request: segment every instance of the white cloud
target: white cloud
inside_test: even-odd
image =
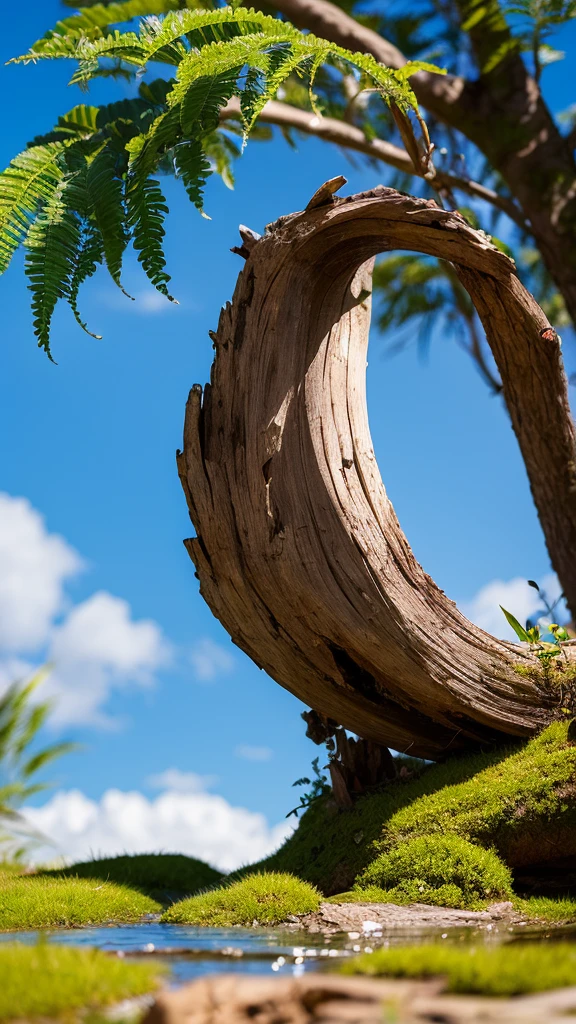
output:
[[[131,617],[131,609],[127,602],[106,592],[98,592],[82,603],[74,607],[64,622],[53,630],[48,657],[54,668],[44,687],[44,693],[56,699],[51,721],[60,725],[90,722],[94,725],[107,726],[113,723],[102,710],[113,688],[124,687],[131,684],[146,687],[153,684],[155,672],[169,661],[170,650],[159,626],[151,620],[134,621]]]
[[[212,681],[218,674],[229,672],[234,668],[234,660],[229,651],[209,638],[202,638],[189,653],[189,658],[194,670],[197,679],[203,682]]]
[[[538,593],[534,588],[530,587],[525,579],[518,577],[508,581],[493,580],[480,589],[472,600],[463,604],[460,609],[473,622],[491,634],[503,639],[516,641],[517,637],[506,621],[500,608],[500,604],[509,611],[523,624],[527,618],[534,617],[541,607],[542,602]],[[538,583],[548,598],[554,601],[561,591],[557,578],[554,574],[549,574]]]
[[[111,855],[127,852],[179,852],[200,858],[225,871],[256,861],[274,851],[294,827],[286,822],[270,827],[264,815],[231,805],[221,796],[204,792],[183,792],[172,787],[150,801],[140,792],[125,792],[115,789],[107,790],[99,801],[91,800],[78,790],[64,791],[55,794],[42,808],[26,808],[26,816],[33,827],[49,838],[57,841],[57,846],[42,846],[32,851],[36,862],[51,861],[61,854],[69,863],[100,855]]]
[[[56,698],[51,723],[111,725],[104,708],[112,689],[129,685],[150,686],[157,670],[170,659],[170,649],[159,626],[151,620],[134,621],[130,606],[126,601],[102,591],[71,608],[65,597],[65,582],[82,569],[83,563],[77,552],[60,536],[48,532],[42,517],[27,500],[0,493],[0,693],[12,682],[28,677],[41,662],[49,661],[55,666],[38,696]]]
[[[273,757],[273,752],[271,748],[264,746],[240,745],[235,748],[236,756],[250,761],[259,762],[269,761]]]
[[[66,580],[79,572],[83,564],[77,552],[60,536],[48,533],[43,518],[25,498],[16,498],[0,492],[0,650],[22,653],[36,650],[47,640],[53,619],[61,612],[64,604],[64,585]]]
[[[214,786],[218,780],[218,776],[208,775],[202,775],[192,772],[185,772],[175,768],[170,768],[160,773],[150,776],[147,780],[148,785],[155,789],[164,790],[171,790],[182,793],[198,793]]]
[[[172,302],[154,288],[148,288],[128,290],[134,301],[129,300],[119,289],[110,288],[102,293],[101,298],[106,307],[126,313],[133,313],[139,315],[161,315],[175,309],[180,303]]]

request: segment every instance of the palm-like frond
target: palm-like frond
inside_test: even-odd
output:
[[[32,795],[46,788],[48,784],[32,781],[38,772],[64,753],[74,749],[74,744],[64,743],[52,744],[30,754],[30,749],[43,725],[50,710],[50,703],[35,701],[35,692],[46,676],[46,670],[40,670],[26,685],[14,684],[8,688],[0,699],[0,822],[10,832],[15,833],[32,831],[23,816],[19,814],[17,808]]]

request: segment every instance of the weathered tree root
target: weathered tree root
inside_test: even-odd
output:
[[[370,314],[371,261],[376,252],[407,248],[450,260],[476,305],[502,377],[506,400],[525,461],[551,556],[568,595],[576,593],[576,446],[558,340],[541,338],[547,319],[516,277],[513,263],[457,214],[381,186],[374,190],[281,219],[261,238],[243,239],[246,259],[231,303],[223,309],[214,341],[216,352],[210,385],[192,387],[187,407],[183,452],[178,455],[179,471],[197,537],[185,542],[200,579],[201,593],[238,646],[285,688],[362,737],[420,756],[438,758],[455,749],[532,733],[554,714],[554,696],[514,669],[535,662],[526,650],[495,639],[468,621],[416,562],[382,484],[370,440],[365,395],[365,366]]]
[[[576,1009],[576,988],[571,988],[511,999],[442,994],[443,982],[440,978],[424,981],[380,980],[361,978],[342,978],[316,974],[297,978],[248,977],[235,975],[219,975],[202,978],[180,989],[159,994],[142,1024],[241,1024],[256,1021],[261,1024],[311,1024],[315,1021],[324,1024],[379,1024],[392,1019],[401,1024],[421,1024],[444,1021],[454,1024],[544,1024],[561,1024],[570,1020]]]

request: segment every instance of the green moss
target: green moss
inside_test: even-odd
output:
[[[217,884],[222,880],[223,875],[201,860],[177,854],[134,854],[92,860],[75,864],[63,870],[42,873],[48,876],[89,878],[120,883],[161,898],[166,894],[175,893],[189,895]]]
[[[532,920],[555,924],[567,923],[576,919],[576,900],[569,898],[558,898],[554,899],[545,897],[533,896],[526,899],[514,897],[513,902],[516,910]]]
[[[316,910],[320,901],[320,895],[311,885],[289,874],[281,873],[264,873],[250,875],[227,886],[194,896],[171,907],[164,915],[162,921],[170,923],[183,923],[215,927],[235,925],[270,924],[279,923],[292,914],[302,914]]]
[[[557,722],[517,751],[476,773],[472,779],[439,789],[416,800],[398,810],[384,825],[380,849],[386,851],[419,835],[451,832],[485,846],[494,846],[508,863],[529,862],[534,856],[538,826],[545,831],[548,843],[555,841],[554,831],[558,826],[569,834],[576,822],[574,795],[576,791],[576,747],[568,739],[568,722]],[[571,852],[563,845],[563,856]],[[523,838],[528,849],[522,850]]]
[[[565,943],[551,944],[515,943],[493,947],[482,946],[456,947],[444,944],[389,948],[363,955],[343,966],[342,973],[411,978],[445,977],[448,991],[458,993],[474,993],[498,996],[509,996],[548,990],[576,984],[576,946]]]
[[[369,885],[386,891],[387,902],[396,903],[416,902],[460,908],[482,908],[488,902],[500,899],[510,899],[512,895],[512,878],[509,870],[494,852],[475,845],[457,835],[448,834],[419,836],[377,857],[358,878],[355,888],[362,891]]]
[[[75,948],[43,942],[35,946],[13,943],[0,944],[0,1020],[66,1017],[67,1022],[76,1018],[72,1011],[86,1008],[97,1009],[125,999],[149,993],[157,987],[162,968],[157,965],[129,962],[109,956],[97,950]]]
[[[137,922],[144,914],[158,912],[161,908],[158,903],[139,892],[124,886],[98,880],[53,878],[41,876],[18,876],[6,874],[0,876],[0,931],[94,924],[111,921],[122,922]]]
[[[576,852],[576,748],[568,738],[569,722],[557,722],[529,742],[485,753],[452,758],[443,763],[426,767],[410,779],[400,780],[358,800],[351,811],[339,811],[329,797],[319,801],[304,814],[297,829],[278,852],[256,866],[265,870],[290,871],[318,886],[327,895],[352,889],[355,879],[377,857],[419,836],[452,833],[486,848],[494,848],[505,863],[512,867],[537,861],[539,847],[558,847],[567,855]]]

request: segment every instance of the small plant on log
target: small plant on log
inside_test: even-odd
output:
[[[286,814],[287,819],[293,815],[297,818],[300,812],[308,809],[311,805],[328,792],[329,788],[327,781],[327,776],[323,775],[319,767],[319,755],[312,762],[313,778],[301,777],[293,783],[294,787],[308,785],[312,788],[306,792],[300,795],[300,803]]]

